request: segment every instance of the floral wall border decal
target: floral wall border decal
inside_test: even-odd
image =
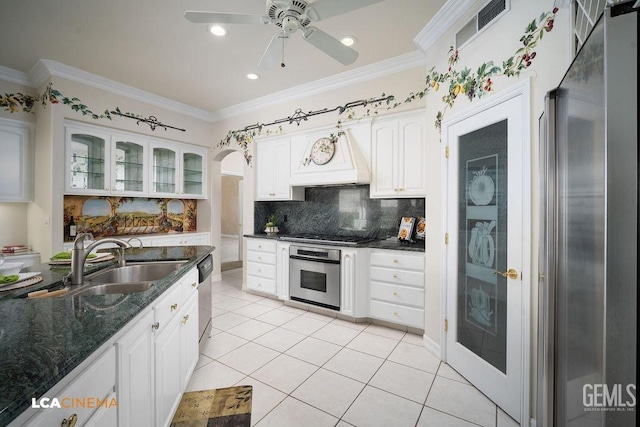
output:
[[[455,68],[459,61],[459,51],[450,47],[447,72],[439,72],[433,68],[427,73],[424,89],[411,93],[401,102],[393,102],[395,97],[382,94],[383,101],[378,97],[373,97],[364,102],[365,112],[357,118],[353,107],[338,111],[339,116],[347,112],[347,120],[360,119],[378,114],[381,108],[391,110],[424,98],[432,91],[438,92],[441,85],[448,87],[441,99],[445,106],[436,113],[434,126],[440,132],[443,119],[446,111],[454,106],[456,99],[463,94],[471,101],[492,92],[495,77],[518,77],[520,73],[531,65],[537,54],[535,49],[546,33],[553,30],[555,17],[558,10],[557,6],[552,11],[543,13],[528,24],[520,40],[522,46],[511,56],[498,65],[491,61],[484,62],[474,71],[465,66],[461,71]],[[49,84],[43,93],[34,95],[15,93],[0,94],[0,107],[5,111],[15,113],[21,111],[33,114],[35,105],[60,104],[67,105],[73,110],[95,120],[104,119],[112,120],[113,116],[130,116],[145,121],[140,115],[122,112],[119,108],[99,114],[91,110],[79,98],[65,96]],[[229,147],[233,139],[242,150],[247,165],[252,165],[252,156],[249,150],[249,144],[257,137],[285,133],[281,125],[276,129],[265,129],[261,126],[257,128],[230,131],[214,148]],[[343,121],[339,119],[335,127],[341,132]]]

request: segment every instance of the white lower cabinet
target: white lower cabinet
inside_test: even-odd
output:
[[[176,409],[181,396],[183,379],[180,367],[181,353],[180,345],[181,341],[181,331],[179,319],[176,321],[170,322],[157,336],[154,343],[155,363],[155,409],[156,421],[155,425],[160,426],[166,425],[170,421],[169,417]]]
[[[368,271],[367,267],[368,253],[368,249],[364,248],[341,248],[341,290],[340,313],[354,317],[367,317],[368,309],[367,303],[369,299],[368,294]]]
[[[276,262],[278,257],[277,250],[277,245],[275,240],[261,239],[247,239],[247,260],[246,264],[247,278],[246,286],[250,290],[276,295],[277,291],[276,281],[277,275],[277,266]]]
[[[153,426],[154,404],[152,397],[154,393],[154,369],[153,362],[154,348],[153,317],[153,309],[148,309],[140,318],[136,319],[135,324],[115,345],[117,353],[118,369],[117,394],[119,398],[118,417],[118,426]]]
[[[90,425],[89,420],[98,419],[116,419],[118,411],[117,406],[109,406],[110,400],[105,400],[113,396],[116,382],[116,350],[110,345],[94,362],[89,365],[80,373],[60,392],[43,396],[51,399],[56,398],[60,401],[61,408],[49,408],[43,409],[28,422],[28,426],[57,426],[64,425],[63,421],[75,417],[77,421],[77,426]],[[75,399],[84,399],[83,405],[73,401]],[[97,399],[106,403],[99,403]],[[102,410],[102,415],[97,411]]]
[[[277,242],[277,254],[276,259],[277,263],[276,276],[276,295],[282,300],[289,300],[289,253],[290,243],[286,242]]]
[[[412,254],[407,252],[375,250],[371,252],[370,261],[370,317],[416,328],[424,328],[424,253]]]

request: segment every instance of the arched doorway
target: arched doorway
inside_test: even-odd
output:
[[[237,151],[233,151],[225,156],[221,161],[221,213],[220,217],[221,221],[220,227],[221,233],[221,249],[220,253],[221,261],[221,271],[233,270],[242,267],[243,253],[242,247],[243,241],[242,237],[243,233],[243,207],[244,169],[245,161],[243,155]]]

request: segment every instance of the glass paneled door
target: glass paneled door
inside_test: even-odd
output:
[[[145,180],[146,182],[145,165],[146,152],[144,144],[116,139],[113,149],[114,164],[112,189],[114,192],[129,193],[146,193]]]
[[[204,181],[203,168],[204,170],[204,159],[202,155],[195,153],[183,151],[182,154],[182,190],[183,194],[192,195],[203,195],[204,191],[203,187]]]
[[[446,361],[516,420],[520,422],[523,406],[523,343],[528,340],[523,324],[525,314],[523,274],[525,247],[530,240],[526,232],[529,205],[524,203],[530,180],[525,147],[530,144],[528,106],[528,84],[520,84],[513,90],[489,100],[461,118],[445,124],[446,142],[449,147],[447,194],[447,312],[448,328],[446,342]]]
[[[72,129],[67,129],[67,146],[66,155],[69,157],[66,159],[67,169],[67,188],[74,190],[83,190],[99,192],[108,192],[107,182],[105,181],[106,167],[105,163],[108,158],[108,148],[107,137],[100,134],[90,134]]]
[[[176,151],[168,148],[158,147],[152,147],[152,170],[151,193],[169,195],[177,194],[177,177],[178,159]]]

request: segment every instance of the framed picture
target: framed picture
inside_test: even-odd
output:
[[[411,241],[413,233],[415,222],[415,218],[411,217],[402,217],[400,224],[398,235],[398,239],[404,241]]]
[[[421,240],[425,240],[426,221],[424,217],[418,217],[416,223],[416,236],[415,234],[416,239]]]

